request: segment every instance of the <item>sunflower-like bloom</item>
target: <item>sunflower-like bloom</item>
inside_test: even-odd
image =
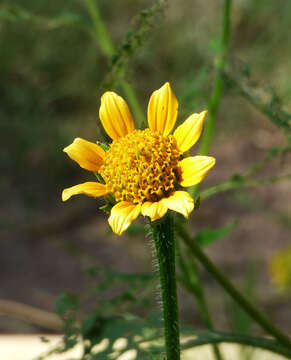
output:
[[[117,203],[112,207],[108,223],[116,234],[121,235],[140,214],[147,216],[153,221],[162,218],[169,209],[182,214],[187,218],[194,208],[194,201],[187,191],[182,191],[180,187],[189,187],[200,183],[208,172],[215,165],[215,158],[207,156],[190,156],[183,159],[183,154],[189,150],[197,141],[201,135],[204,119],[207,111],[192,114],[171,134],[176,122],[178,111],[178,102],[168,82],[152,93],[148,106],[148,120],[149,128],[142,130],[135,129],[134,122],[128,106],[124,100],[114,92],[106,92],[101,98],[101,103],[99,114],[101,122],[106,132],[113,140],[107,151],[95,144],[77,137],[73,143],[64,149],[70,158],[78,163],[82,168],[97,173],[105,182],[86,182],[63,190],[62,200],[66,202],[72,195],[83,194],[93,197],[105,196],[111,194]]]

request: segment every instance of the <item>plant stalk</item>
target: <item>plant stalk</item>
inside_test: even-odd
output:
[[[194,334],[198,337],[196,339],[188,341],[181,346],[182,349],[188,349],[194,347],[208,344],[229,343],[233,344],[233,343],[259,348],[279,354],[291,359],[291,351],[285,347],[282,347],[278,342],[268,338],[256,337],[245,334],[226,333],[222,332],[214,331],[211,331]]]
[[[204,320],[208,329],[210,330],[214,330],[214,326],[213,323],[208,306],[205,296],[201,281],[200,276],[198,272],[198,269],[196,268],[197,280],[198,278],[197,285],[198,290],[197,299],[202,315],[203,313]],[[222,356],[220,352],[219,348],[217,344],[213,344],[213,351],[214,355],[217,360],[222,360]],[[195,266],[196,267],[196,263]]]
[[[200,309],[200,313],[204,323],[209,330],[214,330],[213,322],[210,313],[204,291],[199,272],[196,262],[192,259],[191,263],[183,259],[179,246],[179,243],[177,242],[178,261],[181,269],[184,274],[178,279],[183,286],[196,298],[198,305]],[[217,344],[213,344],[213,352],[216,360],[222,360],[222,356],[220,352]]]
[[[200,199],[203,200],[219,193],[240,188],[249,188],[262,186],[269,185],[282,181],[287,180],[291,181],[291,173],[286,175],[278,176],[274,176],[269,178],[263,179],[248,179],[241,176],[240,178],[232,178],[226,181],[208,188],[202,190],[199,194]]]
[[[112,58],[116,51],[114,44],[108,32],[105,24],[102,19],[96,0],[86,0],[86,4],[94,26],[96,37],[98,41],[100,47],[103,52],[108,58]],[[143,112],[135,92],[133,88],[126,80],[121,80],[120,84],[133,111],[139,126],[144,123],[144,117]]]
[[[223,94],[224,79],[223,76],[228,51],[230,35],[231,15],[230,17],[232,0],[224,0],[223,17],[223,25],[220,42],[220,52],[215,62],[216,74],[213,86],[213,88],[208,105],[208,114],[200,144],[199,151],[198,151],[200,155],[208,155],[214,131],[216,117]],[[199,185],[196,185],[189,189],[189,194],[194,198],[198,191]]]
[[[223,26],[220,43],[220,53],[216,61],[216,77],[214,83],[212,94],[210,98],[208,109],[208,119],[206,123],[199,151],[200,155],[207,155],[210,147],[215,124],[215,120],[216,116],[220,103],[221,98],[223,94],[223,78],[222,73],[224,69],[226,61],[227,52],[229,43],[230,33],[230,22],[231,0],[224,0],[223,21]]]
[[[172,214],[168,214],[156,224],[152,224],[152,233],[155,244],[156,254],[158,262],[161,290],[163,310],[165,339],[166,357],[167,360],[180,360],[180,351],[179,328],[178,310],[177,289],[176,282],[175,259],[174,224]]]
[[[239,344],[261,349],[285,356],[286,358],[291,359],[291,351],[287,348],[282,346],[275,340],[267,338],[244,334],[230,333],[223,332],[219,331],[205,331],[203,332],[195,332],[192,334],[196,337],[187,341],[181,345],[181,349],[190,349],[199,346],[204,345],[224,343]],[[152,355],[153,353],[157,354],[161,352],[161,346],[153,346],[148,349]],[[157,339],[154,337],[146,341]],[[141,340],[140,343],[144,342],[144,340]]]
[[[196,242],[192,240],[191,236],[187,232],[184,228],[180,227],[178,230],[181,237],[184,241],[192,253],[215,279],[237,303],[238,305],[242,307],[251,318],[256,322],[267,332],[271,335],[282,345],[286,347],[291,350],[291,340],[277,328],[244,297],[230,282],[216,267],[211,261],[204,253]]]

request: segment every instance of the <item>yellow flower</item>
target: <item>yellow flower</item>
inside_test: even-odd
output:
[[[128,106],[124,100],[114,92],[106,92],[101,98],[101,103],[99,114],[101,122],[106,132],[113,140],[106,152],[98,145],[79,138],[75,139],[73,143],[64,149],[68,156],[79,164],[82,168],[96,172],[103,178],[104,183],[88,182],[65,189],[61,195],[64,202],[74,195],[83,194],[93,197],[97,197],[112,194],[117,203],[113,206],[109,219],[109,223],[115,233],[121,235],[140,214],[150,217],[152,221],[162,218],[169,209],[181,213],[187,218],[194,208],[194,202],[189,193],[180,189],[198,184],[215,164],[215,158],[206,156],[196,156],[183,158],[183,154],[189,150],[197,141],[201,135],[204,119],[207,111],[193,114],[170,135],[175,125],[178,112],[178,102],[168,82],[159,89],[153,92],[148,105],[148,120],[149,128],[142,130],[135,129],[134,122]]]
[[[269,263],[269,271],[273,282],[280,290],[285,291],[291,291],[291,246],[282,249],[277,252],[271,256]]]

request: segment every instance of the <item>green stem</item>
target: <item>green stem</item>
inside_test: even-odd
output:
[[[144,113],[141,107],[137,97],[133,88],[129,83],[124,80],[121,80],[121,85],[126,96],[134,112],[138,127],[138,128],[142,128],[142,127],[145,123]]]
[[[85,0],[94,26],[96,37],[98,41],[100,47],[104,54],[110,58],[116,53],[116,50],[113,42],[102,19],[96,0]],[[144,117],[143,112],[135,92],[132,86],[126,81],[122,80],[120,85],[125,93],[127,99],[134,113],[139,127],[144,123]]]
[[[242,176],[238,177],[240,179],[232,178],[231,179],[201,191],[199,195],[202,200],[222,192],[239,188],[255,187],[269,185],[273,184],[277,182],[287,180],[291,180],[291,174],[286,174],[288,175],[276,176],[259,180],[254,180],[245,178]]]
[[[168,214],[156,224],[152,224],[152,231],[159,267],[159,271],[161,290],[163,308],[164,324],[165,336],[166,358],[168,360],[180,360],[180,354],[179,329],[178,310],[178,306],[176,282],[175,259],[174,225],[172,215]]]
[[[228,47],[230,35],[230,22],[231,0],[224,0],[223,28],[220,43],[220,53],[216,61],[216,68],[217,74],[214,83],[212,94],[210,98],[208,109],[208,119],[206,123],[199,151],[201,155],[207,155],[210,147],[211,142],[215,124],[215,120],[216,116],[220,103],[221,98],[223,93],[223,78],[222,73],[224,69],[225,65]]]
[[[236,89],[236,93],[241,96],[251,104],[255,108],[265,115],[279,128],[284,130],[290,141],[291,124],[290,121],[290,113],[285,111],[282,107],[274,107],[272,102],[267,102],[262,99],[265,98],[257,95],[258,89],[250,87],[240,83],[238,79],[225,72],[223,75],[225,79],[229,86]]]
[[[100,47],[104,53],[105,54],[109,57],[112,57],[115,53],[115,48],[105,25],[103,21],[102,20],[100,12],[95,0],[86,0],[86,3],[95,29],[95,33]]]
[[[225,67],[228,48],[230,36],[230,26],[231,16],[230,18],[231,6],[232,0],[224,0],[223,19],[223,27],[220,42],[220,53],[215,61],[216,75],[214,82],[212,93],[209,100],[208,109],[207,121],[206,121],[199,149],[199,155],[207,155],[209,151],[211,143],[214,130],[216,117],[219,107],[223,93],[223,87],[224,83],[223,72]],[[189,189],[190,195],[194,198],[198,191],[199,185],[197,185]]]
[[[179,233],[190,250],[193,254],[201,263],[206,269],[220,284],[226,291],[246,312],[250,317],[260,325],[263,329],[276,338],[279,343],[288,348],[291,349],[291,340],[285,335],[277,328],[246,299],[230,282],[216,267],[211,261],[204,253],[196,242],[192,240],[191,236],[187,232],[183,227],[179,227]]]
[[[204,320],[208,329],[210,330],[214,330],[214,326],[212,320],[209,310],[207,302],[205,296],[204,290],[202,286],[200,277],[198,271],[198,269],[196,269],[198,282],[197,283],[198,292],[198,296],[197,298],[201,312],[204,316]],[[217,360],[222,360],[222,356],[217,345],[218,344],[213,344],[213,351],[215,356]],[[195,266],[196,268],[196,263]]]
[[[181,345],[181,349],[190,349],[198,346],[212,344],[226,343],[235,344],[239,344],[270,351],[274,353],[279,354],[291,359],[291,351],[285,347],[282,347],[276,340],[244,334],[229,333],[218,331],[207,331],[205,332],[194,332],[195,339],[189,340]],[[147,349],[151,354],[155,353],[156,354],[160,353],[161,347],[157,346],[153,346]],[[148,341],[156,340],[158,338],[154,337],[145,340],[143,339],[137,343],[142,343]]]
[[[179,246],[179,242],[177,242],[178,258],[179,264],[181,269],[184,275],[178,279],[183,286],[191,293],[194,295],[198,303],[200,309],[200,313],[204,322],[206,326],[209,330],[214,330],[214,328],[212,320],[206,299],[200,276],[199,271],[196,264],[194,260],[192,259],[190,268],[190,264],[183,259]],[[217,360],[222,360],[222,357],[219,348],[216,344],[213,344],[213,351],[214,355]]]
[[[219,332],[213,332],[197,333],[197,338],[193,340],[189,340],[180,347],[184,349],[188,349],[194,347],[208,344],[227,343],[236,343],[263,349],[285,356],[290,359],[291,357],[291,351],[282,346],[277,342],[271,339],[264,338],[251,336],[244,334],[239,334]]]

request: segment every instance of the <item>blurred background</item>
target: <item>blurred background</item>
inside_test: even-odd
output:
[[[79,136],[91,141],[104,140],[98,117],[100,98],[105,89],[113,89],[126,98],[122,82],[126,81],[135,90],[145,115],[150,94],[169,80],[180,103],[179,121],[206,108],[211,94],[215,74],[213,68],[218,52],[224,1],[202,0],[168,1],[151,15],[142,11],[153,6],[153,0],[126,0],[118,1],[98,0],[100,15],[114,44],[117,56],[110,58],[96,35],[88,2],[79,0],[49,1],[22,0],[4,1],[0,3],[0,148],[1,174],[0,231],[1,239],[0,262],[0,332],[7,333],[59,332],[58,324],[31,320],[33,309],[28,309],[27,319],[12,301],[50,312],[54,312],[54,303],[61,292],[66,289],[80,294],[91,280],[83,271],[91,266],[109,267],[121,272],[149,273],[153,270],[149,240],[142,235],[116,237],[107,230],[107,217],[99,208],[103,202],[81,196],[61,203],[61,189],[93,179],[92,174],[80,169],[61,150]],[[270,261],[279,250],[282,255],[290,254],[291,206],[290,180],[271,185],[225,192],[205,200],[198,211],[191,216],[192,233],[207,228],[218,229],[239,220],[232,232],[209,247],[207,251],[219,268],[231,276],[231,280],[241,289],[284,330],[291,332],[290,291],[291,277],[290,260],[283,259],[283,281],[277,286],[270,274]],[[284,0],[234,0],[232,5],[228,74],[254,97],[290,113],[291,103],[291,39],[290,34],[291,2]],[[256,106],[237,87],[226,85],[220,106],[210,154],[216,157],[218,163],[200,188],[205,188],[224,181],[234,174],[247,172],[251,165],[264,159],[267,151],[284,143],[286,134]],[[216,327],[223,330],[252,328],[252,323],[244,318],[214,281],[203,270],[201,274]],[[180,288],[181,316],[184,322],[203,328],[203,323],[191,297]],[[291,173],[290,153],[266,165],[257,177],[264,178]],[[130,42],[135,33],[139,34],[132,47]]]

